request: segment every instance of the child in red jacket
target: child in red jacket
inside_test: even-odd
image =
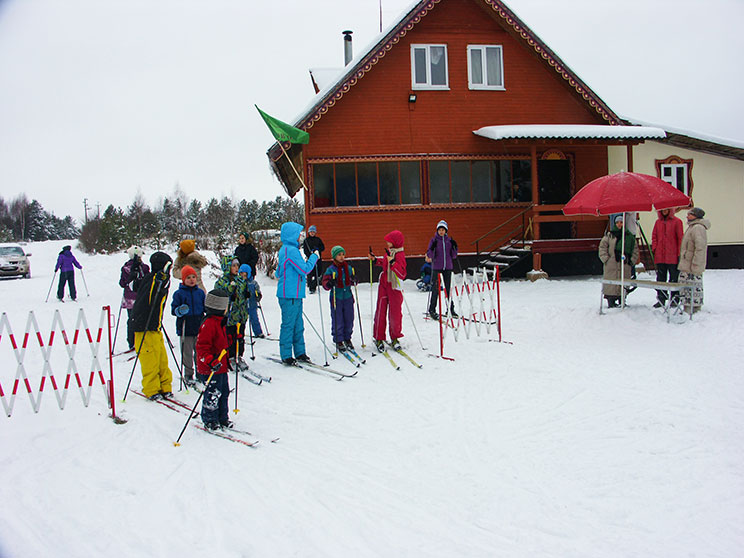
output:
[[[385,349],[385,344],[387,319],[389,313],[389,331],[391,339],[390,346],[397,351],[401,348],[399,340],[402,336],[402,307],[403,301],[402,282],[406,277],[406,262],[403,245],[405,240],[402,232],[395,230],[387,234],[384,238],[387,244],[386,257],[375,258],[370,249],[369,258],[383,268],[379,278],[378,297],[374,320],[373,336],[376,347],[382,353]]]
[[[212,290],[206,295],[205,304],[206,317],[200,327],[196,342],[197,366],[197,377],[200,382],[206,383],[211,372],[212,376],[204,391],[201,418],[206,428],[212,430],[232,427],[232,423],[229,419],[228,408],[229,386],[227,373],[229,369],[228,349],[230,344],[226,331],[227,312],[229,299],[229,293],[221,290]]]

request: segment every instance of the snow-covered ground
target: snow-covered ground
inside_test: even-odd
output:
[[[278,350],[276,342],[260,341],[252,366],[275,380],[258,388],[241,379],[237,414],[231,413],[238,426],[253,432],[263,441],[255,450],[188,428],[179,447],[173,445],[186,417],[131,394],[121,402],[132,363],[114,359],[118,411],[129,422],[120,426],[111,421],[101,387],[95,386],[88,409],[72,389],[62,412],[47,385],[39,414],[34,414],[25,393],[17,396],[12,418],[0,417],[2,500],[0,508],[0,557],[83,556],[356,557],[739,557],[744,547],[744,326],[744,270],[705,272],[705,309],[690,322],[669,323],[652,307],[655,292],[640,289],[630,296],[627,310],[599,316],[599,278],[556,279],[537,282],[513,281],[502,284],[503,337],[513,345],[464,336],[445,348],[454,363],[427,356],[438,349],[438,326],[419,317],[417,324],[427,350],[422,350],[406,315],[404,347],[425,366],[420,371],[398,357],[402,370],[396,371],[380,356],[369,358],[357,377],[340,382],[271,363],[262,357]],[[28,311],[33,309],[46,338],[56,309],[70,331],[81,306],[95,328],[103,305],[118,309],[121,293],[117,283],[124,255],[88,257],[72,246],[84,267],[90,297],[78,273],[79,303],[45,302],[60,241],[31,245],[32,279],[0,280],[0,309],[8,314],[17,338],[23,332]],[[17,369],[6,332],[2,334],[0,380],[7,398]],[[279,316],[272,280],[260,277],[270,333],[278,334]],[[427,298],[408,280],[405,298],[418,317]],[[365,337],[369,344],[369,285],[359,289]],[[311,357],[323,362],[321,344],[308,326],[305,335]],[[53,373],[63,379],[68,364],[58,346]],[[317,296],[306,301],[306,313],[320,325]],[[90,352],[84,344],[78,350],[77,367],[85,373]],[[26,366],[33,386],[38,387],[41,366]],[[347,361],[334,361],[334,368],[352,371]],[[174,320],[168,315],[165,324],[174,339]],[[26,363],[39,358],[28,348]],[[177,395],[195,402],[194,392]],[[122,329],[116,348],[125,348]],[[326,331],[328,302],[323,297]],[[140,386],[139,367],[132,385]]]

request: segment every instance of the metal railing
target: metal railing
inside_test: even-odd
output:
[[[526,215],[533,210],[534,204],[530,204],[527,208],[516,214],[476,239],[471,244],[475,245],[478,256],[483,252],[492,253],[495,247],[500,247],[504,242],[508,242],[510,247],[520,242],[524,245],[528,219]],[[480,246],[481,241],[504,229],[507,225],[521,218],[521,223],[511,229],[497,238],[496,240],[492,241],[481,251]]]

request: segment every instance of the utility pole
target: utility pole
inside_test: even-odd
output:
[[[84,198],[84,202],[85,220],[85,224],[89,223],[88,222],[88,211],[87,198]]]

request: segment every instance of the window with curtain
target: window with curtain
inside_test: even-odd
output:
[[[504,90],[503,57],[502,46],[498,45],[470,45],[467,47],[468,59],[468,77],[470,89],[499,90]]]
[[[413,44],[411,48],[412,80],[412,89],[449,89],[448,77],[447,45],[431,45]]]

